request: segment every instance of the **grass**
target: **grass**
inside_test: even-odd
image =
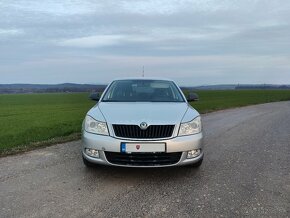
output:
[[[0,95],[0,155],[5,155],[28,150],[38,147],[78,139],[80,138],[81,124],[86,112],[96,103],[88,99],[88,93],[61,93],[57,94],[28,94]],[[197,109],[200,113],[205,113],[218,110],[255,104],[278,101],[290,100],[290,90],[242,90],[238,91],[197,91],[200,97],[200,101],[192,103],[193,107]]]
[[[88,93],[82,93],[72,94],[66,93],[62,93],[60,94],[26,94],[4,95],[0,95],[0,154],[6,154],[13,153],[31,148],[63,141],[79,138],[80,137],[75,134],[80,132],[82,121],[88,109],[94,105],[94,102],[88,100]]]
[[[245,106],[250,105],[265,103],[273,102],[290,100],[290,90],[224,90],[216,91],[198,91],[196,92],[199,96],[200,101],[194,102],[190,104],[201,113],[206,113],[225,109]]]

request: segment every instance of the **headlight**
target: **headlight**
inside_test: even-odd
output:
[[[199,116],[197,117],[191,121],[186,123],[181,123],[178,136],[192,135],[195,134],[200,133],[202,128],[201,121],[201,117]]]
[[[85,130],[88,132],[103,135],[109,135],[108,128],[107,129],[107,124],[104,122],[98,121],[89,116],[86,116],[85,121]]]

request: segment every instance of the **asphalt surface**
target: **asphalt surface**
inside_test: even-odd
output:
[[[281,102],[247,107],[216,112],[203,116],[205,135],[205,158],[202,166],[198,169],[185,167],[156,169],[139,169],[108,167],[99,167],[92,169],[88,169],[83,165],[80,154],[81,142],[79,141],[53,146],[29,152],[19,155],[0,158],[0,217],[195,217],[235,217],[239,216],[260,217],[290,217],[290,102]]]

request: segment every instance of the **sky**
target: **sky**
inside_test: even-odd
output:
[[[151,0],[48,0],[42,1],[34,0],[0,0],[0,84],[15,83],[30,83],[55,84],[68,82],[79,83],[105,84],[116,78],[125,77],[138,77],[142,75],[142,66],[145,70],[145,77],[163,77],[172,79],[181,85],[242,84],[290,84],[290,0]]]

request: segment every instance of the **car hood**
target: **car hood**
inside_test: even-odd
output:
[[[182,119],[189,107],[188,107],[187,103],[175,103],[153,102],[155,103],[149,102],[137,102],[139,103],[133,102],[127,103],[99,102],[98,106],[106,121],[111,124],[133,124],[138,125],[142,122],[146,122],[149,125],[156,124],[154,125],[161,124],[159,125],[166,124],[175,124],[180,123]]]

